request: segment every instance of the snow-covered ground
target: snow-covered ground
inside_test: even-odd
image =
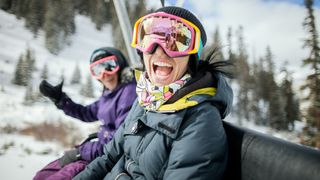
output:
[[[0,147],[0,163],[1,179],[6,180],[16,180],[31,179],[38,170],[49,162],[59,157],[63,149],[63,148],[56,143],[44,142],[37,141],[31,137],[14,134],[1,134]]]
[[[85,98],[79,95],[80,85],[70,85],[70,79],[76,64],[80,67],[83,79],[88,75],[88,60],[91,53],[94,49],[104,46],[112,46],[112,36],[110,32],[110,26],[106,26],[100,31],[95,30],[94,25],[87,17],[81,16],[76,16],[76,33],[72,38],[72,44],[64,49],[58,56],[50,54],[44,46],[44,38],[42,30],[36,39],[33,37],[32,33],[25,29],[23,20],[19,20],[13,15],[0,10],[0,97],[0,129],[4,127],[12,127],[20,129],[27,127],[31,123],[37,123],[46,122],[53,123],[59,121],[74,124],[77,128],[80,137],[83,138],[88,134],[96,130],[98,123],[86,124],[65,115],[60,111],[49,101],[44,99],[30,106],[23,105],[23,100],[26,92],[26,88],[11,84],[16,64],[20,55],[25,52],[28,47],[35,51],[37,71],[33,74],[33,90],[37,90],[40,82],[40,72],[46,62],[48,64],[49,74],[49,81],[54,84],[59,83],[59,78],[63,72],[65,79],[65,85],[63,90],[75,101],[82,104],[88,104],[94,101],[94,98]],[[12,134],[0,130],[0,180],[19,180],[32,179],[36,172],[49,162],[59,157],[68,148],[54,141],[41,141],[37,140],[33,137],[19,134],[14,130]],[[256,126],[252,123],[244,122],[243,126],[279,137],[287,139],[294,142],[298,142],[296,134],[292,134],[275,132],[269,128]],[[100,84],[94,81],[95,94],[98,98],[101,89]],[[226,121],[236,122],[235,117],[229,116]]]

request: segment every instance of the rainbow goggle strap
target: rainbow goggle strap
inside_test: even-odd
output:
[[[158,13],[153,13],[140,18],[135,24],[133,33],[133,37],[132,41],[131,46],[143,52],[152,52],[155,45],[157,44],[161,46],[169,57],[174,57],[184,56],[188,55],[198,53],[199,58],[203,47],[201,39],[201,34],[199,28],[192,23],[180,17],[162,12],[156,12]]]
[[[98,79],[100,79],[102,78],[104,73],[108,74],[109,75],[115,74],[119,69],[119,65],[116,56],[110,56],[103,58],[96,61],[91,64],[90,65],[90,69],[92,76],[93,76]]]

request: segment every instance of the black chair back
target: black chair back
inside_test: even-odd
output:
[[[224,126],[228,140],[228,164],[224,179],[227,180],[300,180],[320,180],[320,151],[315,149],[285,141],[278,138],[272,137],[255,131],[240,127],[224,121]]]

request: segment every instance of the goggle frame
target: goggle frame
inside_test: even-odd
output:
[[[112,56],[108,56],[100,59],[90,64],[90,71],[92,76],[99,80],[101,80],[102,79],[104,74],[112,75],[118,72],[118,71],[120,67],[116,56],[114,55]],[[92,69],[96,66],[104,62],[108,62],[109,61],[115,61],[115,62],[117,66],[111,71],[109,71],[105,69],[100,72],[99,75],[95,73],[96,72]]]
[[[170,14],[162,12],[158,12],[156,13],[152,13],[142,17],[137,20],[134,26],[133,36],[131,44],[132,47],[137,49],[143,52],[151,52],[155,44],[159,44],[169,57],[177,57],[189,55],[198,53],[199,58],[203,47],[201,39],[201,33],[199,29],[199,28],[189,21],[183,18]],[[141,22],[152,17],[165,17],[170,19],[174,19],[186,26],[191,32],[192,37],[192,41],[189,48],[186,50],[182,52],[173,51],[169,50],[162,45],[159,41],[155,40],[145,48],[140,47],[138,44],[140,26],[141,26]]]

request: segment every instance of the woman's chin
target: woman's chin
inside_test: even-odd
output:
[[[153,84],[157,86],[163,86],[168,85],[172,83],[172,77],[169,75],[164,75],[166,76],[161,75],[157,75],[155,76],[154,76],[153,80]]]

